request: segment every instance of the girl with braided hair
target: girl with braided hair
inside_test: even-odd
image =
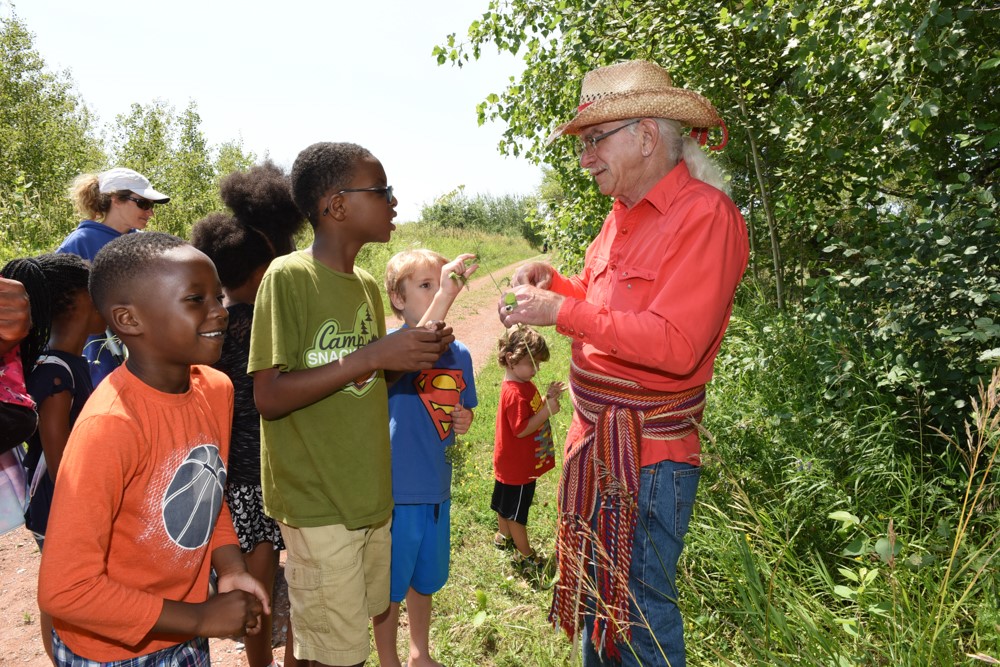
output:
[[[305,221],[293,202],[287,176],[269,160],[244,172],[231,173],[220,182],[220,196],[233,213],[214,213],[196,223],[192,229],[192,244],[211,258],[215,264],[222,284],[229,317],[229,326],[221,357],[215,367],[228,375],[234,384],[234,413],[226,492],[226,497],[248,569],[269,591],[273,588],[280,552],[284,547],[278,524],[264,513],[261,486],[260,453],[260,416],[254,403],[252,378],[247,374],[253,308],[261,280],[272,259],[295,250],[294,237]],[[249,667],[266,667],[273,662],[271,643],[271,618],[265,615],[261,633],[244,638]],[[288,667],[296,664],[292,649],[292,632],[290,624],[287,635],[284,665]]]
[[[47,254],[36,257],[12,260],[0,270],[2,277],[22,282],[32,305],[32,325],[27,337],[19,344],[28,393],[37,405],[38,427],[28,442],[28,449],[24,462],[31,485],[30,501],[25,516],[26,526],[33,531],[40,550],[43,546],[56,475],[71,428],[93,388],[87,362],[82,352],[88,336],[104,331],[105,323],[95,307],[88,292],[89,264],[78,256],[71,254]],[[51,617],[40,612],[40,624],[44,646],[51,659]]]

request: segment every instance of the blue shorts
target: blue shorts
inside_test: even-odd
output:
[[[390,601],[402,602],[411,587],[420,594],[431,595],[441,589],[446,582],[449,574],[450,546],[450,499],[440,504],[414,504],[394,505],[392,525]]]

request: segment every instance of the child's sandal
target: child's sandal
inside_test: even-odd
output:
[[[512,536],[506,536],[499,532],[497,532],[493,538],[493,542],[496,548],[503,550],[508,550],[514,546]]]

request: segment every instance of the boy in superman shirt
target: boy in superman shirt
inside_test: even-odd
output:
[[[448,577],[450,553],[450,507],[452,467],[446,456],[446,448],[454,444],[455,436],[468,432],[477,403],[471,355],[466,347],[456,339],[431,369],[405,374],[389,389],[393,503],[390,588],[390,609],[375,618],[374,633],[381,666],[400,667],[396,646],[400,602],[406,600],[410,631],[408,667],[441,667],[429,654],[429,629],[433,594],[442,588]],[[463,254],[448,264],[446,258],[430,250],[420,249],[400,252],[389,260],[384,283],[393,311],[403,319],[406,327],[419,327],[431,321],[442,320],[464,284],[477,268],[472,254]]]

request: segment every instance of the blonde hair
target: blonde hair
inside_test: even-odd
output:
[[[77,213],[84,218],[99,221],[104,219],[111,207],[111,195],[106,193],[100,193],[98,175],[93,173],[85,173],[76,177],[70,186],[68,195]]]
[[[535,330],[526,326],[519,326],[511,329],[498,340],[498,362],[501,367],[506,368],[516,364],[529,355],[536,364],[549,360],[550,354],[544,338]]]
[[[395,294],[405,300],[405,292],[403,282],[420,268],[426,266],[435,266],[439,268],[448,262],[447,258],[436,252],[428,249],[413,249],[399,252],[388,261],[385,273],[385,284],[386,292],[389,297],[392,310],[397,316],[402,317],[402,312],[392,301],[391,296]]]

